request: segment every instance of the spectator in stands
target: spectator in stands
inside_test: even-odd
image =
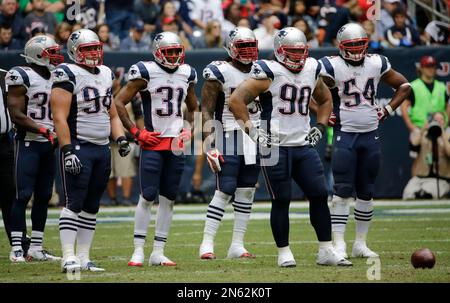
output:
[[[243,18],[239,20],[237,26],[251,28],[250,26],[250,22],[249,22],[248,18]]]
[[[0,50],[2,51],[15,50],[21,50],[23,47],[22,43],[14,38],[13,37],[12,29],[10,25],[8,24],[1,24],[0,27]]]
[[[362,10],[357,6],[353,5],[348,7],[343,6],[341,7],[335,7],[337,12],[333,13],[327,14],[327,18],[328,24],[325,30],[326,31],[323,43],[324,46],[330,46],[335,45],[337,46],[335,41],[337,34],[338,30],[344,25],[350,22],[356,22],[360,18],[362,14]]]
[[[46,29],[45,25],[41,22],[35,22],[31,25],[30,32],[30,38],[40,35],[46,35]]]
[[[142,20],[144,23],[145,30],[147,33],[151,33],[155,31],[156,27],[155,25],[159,16],[160,10],[159,0],[134,0],[134,11],[138,19]]]
[[[224,16],[225,18],[222,24],[223,37],[226,37],[229,33],[231,31],[236,27],[238,23],[241,18],[241,15],[240,4],[236,3],[231,3],[224,11]]]
[[[206,31],[207,23],[212,20],[216,20],[220,23],[222,23],[224,19],[221,3],[221,0],[191,0],[188,3],[190,11],[189,15],[191,19],[197,28],[202,29]]]
[[[417,148],[418,152],[416,175],[409,181],[404,190],[403,195],[403,199],[425,198],[438,198],[438,190],[439,192],[439,198],[443,198],[450,189],[450,134],[444,131],[447,125],[444,112],[435,112],[432,117],[419,132],[413,133],[411,140],[412,145]],[[432,124],[439,131],[433,135],[431,128]],[[437,159],[438,171],[436,168],[436,161]],[[437,149],[433,148],[433,144]]]
[[[447,111],[446,120],[450,112],[450,100],[447,94],[445,84],[435,79],[437,68],[437,63],[434,57],[430,56],[425,56],[420,59],[419,78],[411,82],[412,89],[410,95],[407,100],[404,101],[401,106],[402,116],[407,127],[410,132],[410,138],[421,131],[429,118],[429,115],[434,112],[443,112]],[[417,158],[417,150],[413,148],[411,141],[410,144],[410,155],[413,159]],[[412,175],[416,175],[416,168],[417,162],[415,159],[412,166]]]
[[[144,23],[140,19],[131,26],[129,37],[121,41],[120,50],[133,51],[150,51],[152,42],[150,36],[145,33]]]
[[[55,41],[60,45],[62,49],[66,49],[67,40],[68,40],[70,35],[72,32],[72,27],[69,23],[65,22],[62,22],[58,25],[57,30],[55,36]]]
[[[387,42],[385,38],[385,34],[390,27],[394,26],[393,12],[401,6],[400,0],[382,0],[382,7],[380,13],[380,20],[377,20],[376,25],[376,32],[377,38],[384,46],[388,46]]]
[[[293,20],[292,26],[297,28],[301,30],[305,35],[308,41],[308,43],[311,48],[315,48],[319,47],[319,45],[318,41],[313,32],[312,32],[308,22],[304,19],[300,17]]]
[[[310,29],[314,32],[316,31],[317,25],[315,21],[312,17],[307,14],[306,9],[306,0],[299,0],[295,1],[290,1],[289,10],[289,14],[288,18],[289,22],[293,27],[294,21],[294,20],[298,20],[301,18],[307,22],[309,26]]]
[[[223,40],[222,36],[221,23],[217,20],[212,20],[207,22],[205,31],[203,35],[194,39],[193,44],[194,48],[223,48]]]
[[[45,11],[54,14],[57,20],[57,22],[62,22],[64,19],[65,14],[64,13],[65,8],[66,4],[66,0],[45,0],[44,5]],[[19,8],[21,12],[25,15],[31,12],[33,9],[32,1],[30,0],[18,0],[19,4]],[[84,0],[77,0],[77,2],[82,1]]]
[[[78,22],[82,24],[83,28],[94,30],[98,24],[103,24],[105,20],[105,1],[91,0],[79,0],[79,11],[78,15],[71,16],[76,12],[73,7],[68,5],[66,8],[66,16],[65,21],[72,25]]]
[[[257,12],[252,16],[251,15],[250,21],[251,27],[255,29],[260,26],[264,23],[264,19],[268,16],[275,15],[278,19],[279,24],[279,28],[285,27],[288,23],[287,22],[287,15],[285,14],[281,5],[275,5],[269,0],[259,0],[259,8]]]
[[[136,19],[136,16],[134,14],[134,2],[129,0],[116,0],[112,1],[110,0],[105,2],[106,21],[109,27],[111,32],[116,36],[118,36],[121,40],[125,39],[129,35],[130,29],[133,23]]]
[[[193,48],[188,38],[186,33],[182,30],[180,30],[180,25],[174,17],[166,17],[162,22],[162,31],[169,31],[174,33],[178,35],[180,38],[185,49],[185,50],[189,50]]]
[[[399,8],[394,11],[393,15],[394,19],[394,25],[386,31],[385,36],[386,40],[389,42],[390,46],[396,47],[400,46],[409,47],[417,45],[420,45],[420,38],[418,32],[413,27],[406,24],[407,17],[406,16],[406,12],[401,8]]]
[[[100,40],[103,44],[103,50],[106,51],[111,51],[116,50],[120,48],[120,41],[118,37],[113,35],[109,31],[109,26],[106,24],[100,24],[96,27],[95,31],[99,37]]]
[[[0,8],[0,24],[8,24],[11,26],[13,33],[13,38],[23,43],[27,40],[28,35],[26,34],[24,21],[21,14],[18,10],[17,2],[14,0],[2,0]]]
[[[31,35],[31,28],[34,22],[40,22],[44,24],[46,29],[47,33],[53,36],[55,34],[57,25],[57,20],[54,14],[49,12],[45,12],[45,4],[44,0],[31,0],[30,2],[32,6],[32,11],[25,17],[25,21],[26,31]]]
[[[169,0],[165,0],[161,6],[161,10],[160,15],[157,21],[156,28],[156,33],[158,33],[162,31],[163,23],[164,20],[174,19],[176,20],[178,29],[187,33],[187,35],[191,35],[192,33],[192,28],[185,22],[183,20],[181,16],[177,14],[177,11],[174,2]]]
[[[280,29],[281,25],[279,18],[275,15],[266,15],[262,20],[262,26],[254,30],[254,33],[258,42],[258,47],[260,50],[267,49],[273,49],[274,36],[278,31]]]
[[[83,28],[82,24],[78,22],[72,25],[72,32],[76,31]]]
[[[424,31],[423,40],[426,45],[447,45],[449,41],[450,35],[450,24],[444,22],[438,21],[431,21],[426,27]]]

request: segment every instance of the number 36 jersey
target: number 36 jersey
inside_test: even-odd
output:
[[[114,76],[111,70],[107,67],[103,65],[96,67],[96,73],[92,73],[82,67],[75,64],[67,64],[65,63],[58,66],[52,73],[53,87],[63,87],[72,92],[73,96],[69,115],[67,120],[71,134],[71,138],[75,138],[81,141],[86,141],[94,144],[101,145],[109,144],[109,138],[111,130],[109,111],[112,101],[112,84]]]
[[[299,73],[293,73],[276,61],[266,60],[260,60],[255,62],[250,73],[252,78],[257,79],[271,79],[271,84],[267,91],[263,93],[259,96],[260,104],[262,109],[261,116],[261,127],[269,132],[273,139],[272,141],[274,145],[287,146],[304,146],[310,144],[306,141],[306,137],[310,129],[309,104],[320,73],[321,66],[315,58],[307,58],[303,68]]]
[[[319,60],[322,65],[321,75],[331,78],[335,81],[335,86],[332,90],[334,111],[338,117],[340,129],[345,132],[361,133],[373,131],[378,128],[378,121],[377,110],[379,106],[375,100],[377,88],[380,78],[392,68],[386,57],[376,54],[366,55],[363,65],[357,66],[353,66],[348,64],[339,56],[324,57]]]
[[[52,116],[50,108],[51,79],[45,79],[29,67],[19,67],[19,66],[11,69],[7,74],[5,78],[5,82],[7,86],[24,86],[26,89],[26,115],[37,123],[38,125],[46,127],[52,131],[54,130]],[[45,142],[49,140],[39,134],[31,132],[25,131],[18,127],[16,138],[20,139],[24,139],[27,141],[34,141]]]
[[[159,65],[154,62],[141,62],[131,66],[128,75],[128,82],[137,79],[141,79],[147,82],[147,87],[140,92],[143,107],[145,128],[149,131],[161,132],[160,137],[177,137],[183,127],[183,115],[181,107],[186,98],[190,84],[195,84],[197,80],[196,70],[187,64],[180,65],[174,72],[170,73],[162,69]]]

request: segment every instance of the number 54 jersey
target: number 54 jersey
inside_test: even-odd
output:
[[[271,79],[271,84],[267,91],[263,93],[259,96],[260,104],[262,109],[261,116],[261,127],[271,134],[273,145],[288,146],[305,146],[309,144],[305,139],[310,129],[309,103],[319,77],[321,66],[315,58],[307,58],[303,68],[299,73],[293,73],[276,61],[268,60],[262,60],[256,61],[253,65],[249,76],[255,79]]]
[[[379,106],[375,100],[378,84],[382,76],[392,68],[386,57],[376,54],[365,55],[364,64],[357,66],[352,66],[339,56],[324,57],[319,60],[322,65],[321,75],[333,79],[335,83],[335,87],[331,89],[333,96],[333,107],[339,121],[337,125],[341,131],[355,133],[363,133],[372,131],[378,129],[378,119],[377,112]]]
[[[141,79],[147,82],[147,86],[144,90],[140,91],[143,107],[145,128],[149,131],[161,132],[160,137],[177,137],[183,127],[183,115],[181,107],[186,98],[190,84],[195,84],[197,81],[197,74],[194,68],[186,64],[179,66],[174,72],[170,73],[162,69],[159,65],[154,62],[141,62],[131,66],[128,75],[128,82],[137,79]]]
[[[112,101],[112,84],[114,76],[111,70],[107,67],[103,65],[96,67],[96,72],[92,73],[82,67],[75,64],[70,64],[62,63],[52,72],[53,86],[61,87],[72,92],[73,96],[72,102],[68,119],[68,123],[71,134],[71,138],[89,142],[94,144],[101,145],[109,144],[109,138],[111,131],[109,111]]]

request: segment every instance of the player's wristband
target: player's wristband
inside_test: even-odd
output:
[[[120,142],[125,141],[127,141],[127,138],[125,136],[121,136],[116,139],[116,143],[120,144]]]
[[[316,126],[318,128],[322,135],[325,133],[326,129],[325,125],[324,125],[321,123],[317,123]]]
[[[140,130],[135,126],[134,126],[130,128],[130,133],[136,138],[138,138],[140,134]]]
[[[73,153],[73,146],[70,144],[66,144],[68,145],[64,145],[61,149],[62,153],[65,155]]]
[[[385,106],[385,108],[390,115],[394,112],[394,111],[390,105],[389,104]]]

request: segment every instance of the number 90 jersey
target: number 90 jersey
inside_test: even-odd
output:
[[[364,63],[359,66],[353,66],[347,63],[340,56],[324,57],[319,60],[322,65],[321,75],[328,77],[334,80],[335,86],[332,90],[334,111],[338,118],[338,126],[343,132],[361,133],[373,131],[378,128],[378,121],[377,110],[379,106],[375,100],[376,93],[378,84],[382,75],[383,75],[392,68],[386,57],[375,54],[365,56]]]
[[[268,90],[259,96],[260,104],[262,109],[261,116],[261,127],[267,130],[272,136],[274,145],[287,146],[305,146],[309,144],[305,139],[310,129],[309,104],[320,73],[321,66],[315,58],[307,58],[303,68],[299,73],[293,73],[276,61],[270,60],[260,60],[255,62],[252,67],[251,73],[251,77],[255,79],[270,79],[272,82]]]
[[[53,131],[54,129],[51,111],[50,108],[51,79],[45,79],[29,67],[13,67],[6,75],[5,80],[6,86],[24,86],[26,89],[26,115],[33,120],[39,125],[43,126]],[[45,142],[49,140],[39,134],[22,130],[18,125],[18,129],[16,138],[28,141],[34,141]]]
[[[207,65],[203,72],[203,77],[208,81],[218,81],[222,86],[222,91],[219,95],[216,101],[215,119],[222,123],[224,130],[227,131],[239,130],[240,128],[229,108],[229,100],[231,95],[236,88],[249,77],[250,73],[245,73],[234,67],[231,63],[224,61],[214,61]],[[247,106],[250,115],[250,119],[253,125],[259,126],[260,120],[259,100],[256,100]]]
[[[150,131],[161,132],[160,137],[177,137],[183,127],[183,115],[181,107],[186,98],[190,84],[195,84],[197,80],[196,70],[187,64],[180,65],[173,73],[167,72],[154,62],[141,62],[131,66],[128,75],[128,82],[137,79],[141,79],[147,82],[147,86],[144,90],[140,91],[143,107],[145,128]]]
[[[71,138],[75,138],[81,141],[86,141],[94,144],[101,145],[109,144],[109,138],[111,130],[109,111],[112,101],[112,84],[114,76],[111,70],[107,67],[103,65],[96,67],[96,73],[92,73],[82,67],[75,64],[67,64],[65,63],[58,66],[53,72],[52,78],[54,88],[56,84],[62,85],[72,92],[73,96],[69,115],[67,120],[71,134]]]

